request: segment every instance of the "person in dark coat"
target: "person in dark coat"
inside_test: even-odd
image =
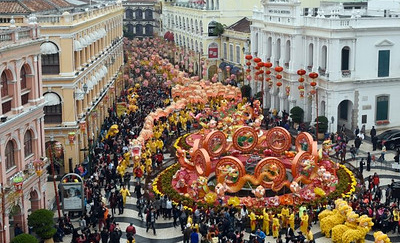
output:
[[[367,157],[367,171],[370,171],[371,161],[371,156],[370,152],[368,152]]]
[[[101,232],[101,235],[102,243],[108,243],[108,241],[110,234],[108,231],[108,230],[105,226]]]
[[[117,202],[119,213],[118,213],[119,215],[123,214],[124,208],[123,201],[123,197],[121,193],[118,193],[117,198]]]
[[[355,139],[354,144],[356,149],[356,153],[358,156],[359,149],[362,143],[362,141],[360,137],[358,135]]]
[[[376,130],[374,126],[372,126],[372,128],[370,132],[371,140],[376,136]]]
[[[364,158],[362,158],[360,162],[359,171],[360,169],[361,176],[363,174],[364,160]]]
[[[377,142],[378,138],[375,136],[372,138],[371,139],[372,143],[373,151],[376,151],[377,146]]]

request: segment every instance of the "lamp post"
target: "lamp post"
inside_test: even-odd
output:
[[[53,179],[53,184],[55,193],[57,208],[58,213],[58,217],[59,219],[61,218],[60,203],[57,187],[56,182],[55,170],[54,165],[54,161],[52,151],[52,143],[50,143],[48,147],[50,160],[51,164],[52,175]]]
[[[5,203],[4,186],[2,182],[0,185],[0,189],[2,204],[1,203],[2,211],[2,234],[3,242],[6,242],[6,238],[5,223]]]

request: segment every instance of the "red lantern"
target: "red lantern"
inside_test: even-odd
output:
[[[301,83],[304,82],[304,78],[302,77],[301,77],[297,80]]]
[[[309,83],[311,84],[310,85],[313,87],[314,87],[318,84],[314,81],[313,81]]]
[[[258,70],[261,68],[257,66],[256,65],[255,69]]]
[[[318,78],[318,74],[315,72],[313,72],[309,74],[309,77],[313,79]]]
[[[245,58],[247,60],[251,60],[253,58],[252,55],[246,55]]]
[[[264,65],[265,67],[270,68],[272,67],[272,63],[270,62],[265,62]]]
[[[268,82],[272,80],[270,79],[272,78],[269,77],[265,78],[265,81],[269,81]]]
[[[299,90],[304,89],[304,86],[303,85],[299,85],[298,88]]]
[[[261,68],[262,67],[264,67],[264,63],[262,62],[260,62],[256,65]]]
[[[251,71],[251,69],[246,69],[246,72],[250,73]]]
[[[246,62],[247,67],[248,66],[251,66],[251,62]]]
[[[255,59],[254,57],[254,62],[258,63],[261,62],[261,58],[257,57]]]
[[[290,86],[286,86],[285,89],[287,97],[288,96],[290,95]]]
[[[279,80],[276,84],[278,87],[282,86],[282,84]]]
[[[279,66],[277,66],[276,68],[275,66],[275,71],[278,72],[282,72],[283,71],[283,67]]]
[[[312,95],[316,94],[316,90],[314,89],[313,88],[310,92],[311,96]]]
[[[276,75],[276,79],[279,79],[277,80],[282,79],[282,75],[278,74]]]
[[[264,72],[264,70],[260,70],[259,73],[259,74],[263,74]]]
[[[270,70],[266,70],[265,72],[268,76],[269,74],[270,76],[271,72]]]
[[[303,69],[299,69],[297,72],[297,74],[301,76],[306,74],[306,71]]]

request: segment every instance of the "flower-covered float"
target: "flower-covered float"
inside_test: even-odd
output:
[[[318,149],[317,144],[309,133],[299,133],[295,140],[295,150],[292,150],[292,137],[286,129],[280,127],[264,130],[260,128],[262,117],[258,101],[251,104],[228,99],[220,101],[219,109],[207,109],[207,102],[204,111],[200,116],[209,118],[201,121],[202,129],[179,138],[175,144],[178,163],[166,169],[153,181],[153,190],[160,195],[166,194],[176,202],[181,202],[189,207],[201,204],[218,206],[228,204],[236,206],[242,204],[251,208],[260,215],[263,207],[276,208],[287,205],[298,205],[342,197],[347,197],[355,191],[356,180],[350,171],[330,160],[329,153],[331,145],[329,141],[324,142],[322,148]],[[209,98],[208,103],[214,100]]]

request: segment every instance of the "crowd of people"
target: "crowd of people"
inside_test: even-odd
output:
[[[256,220],[253,213],[248,211],[245,206],[238,208],[228,205],[218,208],[208,208],[198,207],[191,210],[185,209],[180,203],[176,205],[167,196],[151,198],[143,193],[142,183],[144,175],[150,175],[153,170],[161,166],[165,149],[173,140],[184,132],[189,132],[194,121],[184,112],[155,121],[155,125],[159,127],[159,135],[147,143],[147,153],[134,163],[132,172],[119,169],[119,165],[128,149],[131,140],[137,138],[144,125],[146,116],[157,109],[167,107],[171,99],[171,91],[162,78],[153,74],[147,79],[155,78],[145,86],[137,84],[136,80],[144,80],[147,70],[138,64],[135,70],[140,70],[130,74],[134,82],[127,82],[126,89],[119,94],[118,102],[128,102],[133,90],[137,96],[136,112],[126,112],[118,117],[115,105],[108,110],[108,117],[104,120],[99,139],[95,144],[91,174],[84,182],[85,210],[79,213],[79,227],[74,227],[71,221],[72,213],[60,219],[57,226],[57,236],[62,240],[63,234],[72,234],[72,243],[119,243],[123,237],[127,239],[127,243],[135,242],[136,229],[132,223],[125,229],[121,229],[116,219],[119,215],[123,214],[127,199],[131,194],[131,184],[134,184],[138,217],[146,223],[146,233],[150,230],[156,235],[156,221],[160,218],[173,220],[173,226],[181,229],[184,243],[239,243],[246,242],[263,243],[267,235],[273,235],[277,242],[315,242],[311,227],[318,222],[318,213],[327,208],[332,210],[334,202],[323,205],[284,208],[281,212],[264,211],[262,219]],[[364,196],[350,200],[350,204],[355,212],[368,215],[374,219],[374,229],[381,229],[386,232],[399,230],[399,201],[392,196],[394,182],[386,188],[386,200],[382,201],[382,187],[379,182],[379,176],[375,174],[369,178],[359,194]],[[329,136],[333,143],[336,157],[343,163],[346,159],[347,145],[349,140],[344,130]],[[265,126],[281,126],[289,129],[289,116],[285,111],[281,112],[272,111],[264,120]],[[350,149],[351,157],[355,159],[364,138],[358,135],[363,132],[358,131],[355,143]],[[145,49],[152,46],[156,49],[156,43],[146,40],[136,43],[139,48]],[[114,136],[106,138],[107,131],[114,124],[118,125],[119,132]],[[136,58],[140,60],[152,54],[142,51]],[[368,172],[370,169],[371,157],[369,154],[366,159]],[[250,231],[249,238],[245,237],[246,230]]]

